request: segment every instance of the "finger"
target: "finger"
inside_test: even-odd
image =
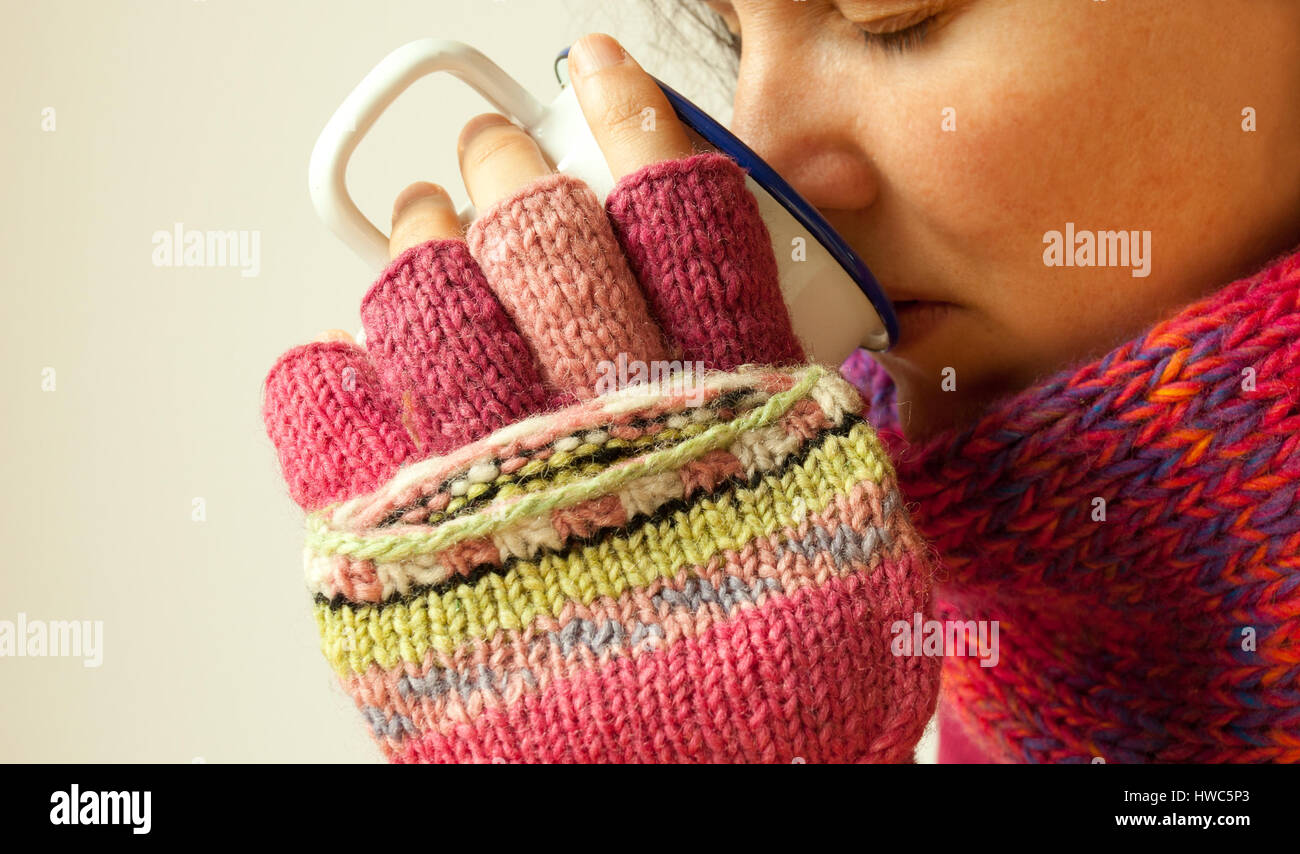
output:
[[[496,114],[483,114],[470,120],[461,132],[458,143],[458,153],[463,180],[473,203],[481,211],[541,177],[553,172],[534,139],[503,116]]]
[[[286,482],[295,501],[308,510],[368,492],[387,480],[403,463],[417,458],[414,442],[403,427],[395,404],[382,390],[374,368],[364,351],[346,341],[316,342],[294,348],[282,356],[268,373],[264,390],[263,419],[268,435],[276,448]]]
[[[648,364],[667,359],[667,350],[596,195],[585,183],[566,174],[544,176],[491,207],[470,225],[467,234],[468,249],[479,262],[494,292],[535,355],[548,388],[586,400],[607,390],[610,367],[621,359]]]
[[[337,329],[331,329],[323,332],[314,339],[315,342],[323,343],[334,342],[340,342],[350,344],[356,343],[352,336],[345,331]]]
[[[596,33],[585,36],[572,46],[569,56],[570,79],[584,114],[615,180],[647,165],[692,155],[693,148],[685,129],[655,81],[608,35]]]
[[[721,153],[705,152],[687,158],[650,165],[619,181],[607,199],[606,209],[630,266],[640,283],[656,320],[683,359],[702,362],[708,367],[726,371],[743,364],[797,364],[806,358],[794,331],[779,287],[779,274],[771,239],[740,166]]]
[[[412,431],[420,454],[444,454],[511,423],[546,409],[550,401],[528,346],[505,313],[462,239],[427,241],[408,250],[395,260],[362,300],[361,313],[369,352],[386,393],[399,405],[402,421]]]
[[[429,182],[418,182],[409,186],[399,194],[394,204],[391,234],[389,241],[391,259],[395,259],[409,248],[436,239],[457,238],[461,236],[461,226],[452,200],[443,188]]]

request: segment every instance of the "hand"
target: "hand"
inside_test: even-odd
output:
[[[693,154],[690,140],[654,80],[607,35],[579,39],[569,56],[571,82],[618,185],[608,199],[608,220],[585,184],[552,172],[532,138],[497,114],[472,119],[460,134],[459,159],[467,188],[481,215],[463,236],[450,197],[440,186],[412,184],[396,200],[390,244],[393,263],[361,302],[367,341],[363,352],[345,332],[331,331],[286,355],[271,373],[265,416],[294,496],[308,510],[374,488],[405,462],[450,451],[523,417],[595,394],[601,365],[621,358],[634,362],[684,361],[724,370],[746,363],[793,364],[804,359],[780,295],[769,238],[739,168],[720,154]],[[346,385],[335,412],[322,389],[331,383]],[[654,131],[642,130],[641,116],[646,107],[657,111]]]
[[[550,173],[531,139],[496,118],[475,119],[461,136],[462,171],[481,214],[462,239],[446,194],[427,184],[407,189],[396,207],[392,262],[361,301],[366,349],[345,338],[290,349],[268,375],[263,415],[293,495],[309,512],[305,567],[326,655],[393,761],[907,761],[934,707],[938,659],[892,655],[890,628],[929,610],[929,557],[910,526],[893,473],[850,385],[820,368],[755,368],[804,360],[780,297],[771,243],[739,166],[719,153],[697,153],[661,119],[650,135],[624,120],[663,96],[631,60],[592,71],[585,40],[574,51],[574,83],[618,182],[603,208],[581,181]],[[613,363],[698,365],[686,384],[653,383],[634,395],[601,394],[601,375]]]
[[[694,152],[685,127],[679,122],[659,87],[613,38],[602,34],[591,34],[574,43],[568,59],[570,82],[615,180],[650,164],[687,157]],[[482,211],[540,177],[552,173],[536,143],[526,133],[498,114],[490,113],[473,118],[460,133],[458,150],[463,180],[476,209]],[[433,239],[459,236],[454,207],[446,192],[435,185],[422,183],[409,186],[397,200],[390,249],[393,258],[412,246]],[[642,116],[645,109],[652,109],[656,118],[654,131],[642,130]]]
[[[653,163],[681,159],[695,153],[689,136],[658,86],[612,37],[602,34],[591,34],[574,43],[568,61],[570,82],[615,181]],[[457,144],[463,182],[476,208],[482,212],[523,187],[553,172],[533,138],[500,114],[486,113],[471,119],[462,130]],[[453,201],[445,189],[433,183],[416,182],[401,192],[394,203],[389,256],[394,259],[409,249],[431,240],[461,238],[462,232]],[[352,340],[348,333],[332,329],[317,340]],[[642,115],[650,108],[656,118],[654,131],[644,131]]]

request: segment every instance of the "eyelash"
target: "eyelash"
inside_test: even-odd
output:
[[[931,19],[927,18],[914,25],[900,30],[884,33],[874,33],[867,30],[862,30],[866,43],[869,47],[878,48],[901,53],[917,47],[924,41]]]

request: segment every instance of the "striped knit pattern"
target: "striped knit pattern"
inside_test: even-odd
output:
[[[710,374],[688,395],[655,385],[629,389],[508,427],[443,458],[408,465],[382,488],[310,515],[305,566],[326,654],[390,760],[401,762],[677,762],[908,761],[934,706],[938,659],[892,655],[891,624],[928,611],[928,553],[909,525],[891,467],[849,384],[819,368]]]
[[[908,761],[935,704],[939,659],[894,655],[892,629],[930,611],[930,555],[911,527],[893,472],[851,386],[820,368],[736,368],[745,363],[779,365],[803,358],[780,299],[771,243],[739,167],[716,153],[648,167],[621,180],[602,210],[592,192],[568,176],[546,176],[494,204],[471,226],[467,243],[439,239],[410,249],[391,264],[361,303],[368,345],[314,344],[289,351],[267,376],[264,418],[294,497],[309,512],[305,567],[326,654],[387,756],[398,762]],[[611,367],[625,381],[651,383],[611,390]]]
[[[1186,308],[1098,360],[1066,370],[1035,387],[1000,402],[974,425],[907,449],[896,433],[896,413],[878,413],[919,528],[939,548],[945,568],[941,613],[951,619],[1000,620],[1000,665],[983,669],[971,658],[950,658],[944,663],[945,711],[989,760],[1041,762],[1211,762],[1300,761],[1300,254],[1294,254]],[[889,398],[884,372],[856,363],[849,366],[874,400]],[[1105,499],[1105,522],[1093,519],[1097,499]]]

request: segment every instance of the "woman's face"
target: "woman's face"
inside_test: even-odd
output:
[[[877,356],[896,383],[904,429],[914,438],[970,419],[994,397],[1016,391],[1073,362],[1101,355],[1154,321],[1300,242],[1300,2],[1287,0],[720,0],[709,3],[743,39],[733,129],[821,209],[864,258],[899,309],[902,337],[897,349]],[[1089,240],[1097,232],[1108,250],[1107,266],[1054,266]],[[944,391],[945,367],[954,369],[955,391]],[[1117,235],[1130,231],[1127,252]]]

